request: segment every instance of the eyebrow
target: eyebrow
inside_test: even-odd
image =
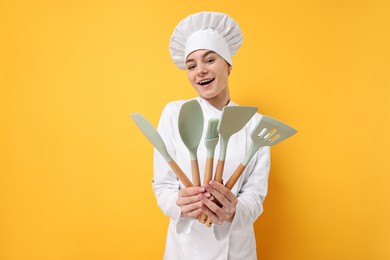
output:
[[[216,53],[215,52],[210,50],[211,51],[208,51],[202,55],[202,59],[203,58],[212,53]],[[196,60],[192,59],[187,59],[189,60],[186,60],[185,64],[190,63],[188,62],[193,62]]]

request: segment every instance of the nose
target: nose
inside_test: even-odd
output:
[[[205,65],[201,64],[203,65],[198,65],[198,75],[202,76],[206,74],[207,74],[208,71]]]

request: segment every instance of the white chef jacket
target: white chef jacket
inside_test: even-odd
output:
[[[246,260],[257,259],[256,252],[256,244],[253,226],[254,222],[263,211],[263,202],[267,194],[270,163],[270,147],[264,147],[259,150],[248,164],[242,175],[231,191],[238,197],[235,215],[232,223],[225,222],[220,225],[213,224],[212,227],[207,227],[195,219],[181,216],[180,208],[176,204],[179,190],[184,187],[178,179],[162,156],[155,149],[154,154],[154,170],[153,189],[159,206],[166,216],[170,217],[164,256],[165,260]],[[162,113],[157,129],[166,144],[168,152],[191,180],[191,168],[189,151],[181,140],[178,128],[178,117],[181,106],[188,100],[181,100],[168,103]],[[225,183],[235,169],[243,160],[251,142],[250,135],[261,117],[257,112],[243,129],[231,136],[227,149],[223,178]],[[204,116],[204,132],[197,153],[201,179],[202,184],[207,152],[204,142],[209,118],[221,118],[222,112],[211,105],[203,99],[197,96],[196,100],[200,103]],[[219,142],[215,150],[214,171],[219,157]],[[234,102],[230,101],[228,106],[236,106]]]

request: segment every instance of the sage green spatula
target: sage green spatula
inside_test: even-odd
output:
[[[178,125],[180,135],[183,142],[186,146],[190,153],[191,163],[192,177],[192,181],[194,186],[201,186],[200,178],[198,162],[197,157],[197,150],[202,136],[204,123],[204,119],[202,110],[198,101],[196,100],[192,100],[183,104],[179,112]]]
[[[130,116],[142,132],[146,137],[163,157],[167,161],[171,168],[182,183],[185,187],[189,187],[193,186],[191,182],[186,175],[172,158],[168,152],[165,144],[162,138],[155,128],[139,113],[135,113]]]
[[[248,106],[227,106],[223,108],[221,119],[218,126],[218,131],[220,135],[220,152],[214,179],[216,181],[222,183],[222,179],[225,160],[228,142],[231,136],[243,128],[251,118],[257,111],[258,107]]]
[[[298,131],[286,124],[277,120],[267,116],[263,116],[261,120],[258,124],[256,128],[252,131],[251,136],[252,142],[248,150],[244,159],[238,166],[230,178],[225,185],[227,188],[232,189],[232,188],[245,169],[250,160],[259,149],[264,146],[272,146],[282,141],[295,134]]]

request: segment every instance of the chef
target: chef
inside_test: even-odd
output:
[[[212,181],[201,187],[184,187],[161,155],[155,151],[154,156],[154,169],[153,188],[159,207],[170,219],[167,235],[164,259],[171,260],[227,260],[246,260],[257,259],[255,235],[253,225],[263,210],[263,203],[267,193],[270,164],[270,147],[262,147],[249,163],[244,172],[233,188],[229,190],[220,183]],[[239,26],[232,18],[225,14],[216,12],[199,12],[191,15],[181,21],[174,30],[169,43],[170,54],[177,67],[186,71],[189,82],[198,94],[194,99],[198,101],[203,111],[205,128],[210,118],[221,118],[223,106],[238,106],[231,100],[228,79],[232,69],[232,57],[242,44],[243,37]],[[181,106],[188,100],[179,100],[168,103],[163,110],[158,126],[158,130],[166,144],[168,152],[191,180],[191,166],[189,152],[180,138],[178,127],[178,117]],[[227,181],[236,168],[244,158],[251,141],[250,133],[261,119],[261,115],[257,113],[244,128],[232,136],[229,141],[226,155],[223,180]],[[202,178],[207,154],[203,135],[198,151],[198,162]],[[207,214],[212,226],[208,227],[197,219],[203,213]],[[219,143],[214,154],[219,155]]]

